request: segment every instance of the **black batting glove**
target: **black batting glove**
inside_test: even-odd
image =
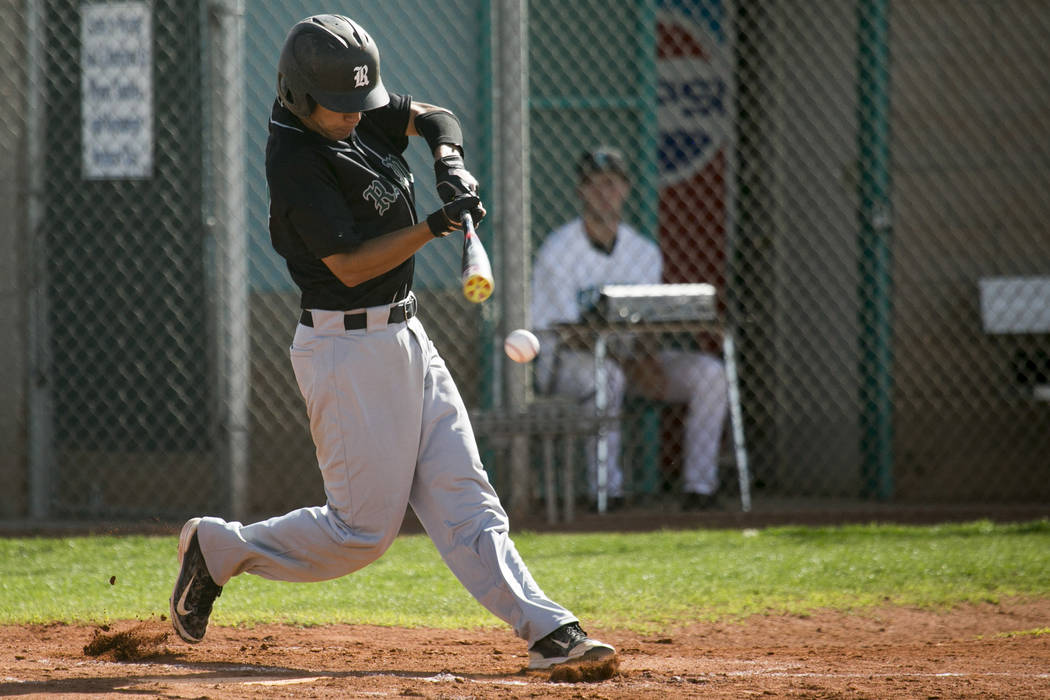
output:
[[[466,194],[477,194],[478,188],[478,181],[465,167],[462,155],[454,153],[442,157],[435,160],[434,167],[437,191],[443,203],[449,203],[457,197]]]
[[[437,191],[443,202],[449,203],[458,197],[465,195],[477,195],[479,184],[476,179],[465,167],[462,155],[458,153],[453,153],[442,157],[436,160],[434,165],[437,187]],[[472,210],[472,215],[476,223],[485,216],[484,207]]]
[[[461,217],[464,212],[471,212],[475,226],[479,225],[486,212],[479,198],[472,194],[465,194],[455,198],[427,217],[426,221],[430,231],[436,237],[444,237],[453,231],[462,229]]]

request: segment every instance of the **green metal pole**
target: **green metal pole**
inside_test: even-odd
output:
[[[858,0],[858,123],[860,216],[858,255],[859,274],[860,442],[862,465],[862,496],[888,501],[893,495],[893,413],[892,224],[890,158],[890,73],[888,0]]]

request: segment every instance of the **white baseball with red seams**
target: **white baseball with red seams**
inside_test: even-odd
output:
[[[523,329],[516,329],[507,336],[504,343],[504,349],[509,358],[516,362],[521,363],[528,362],[535,358],[538,353],[540,348],[538,338],[530,331]]]

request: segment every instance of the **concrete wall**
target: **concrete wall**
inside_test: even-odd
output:
[[[1034,475],[1045,474],[1050,405],[1033,401],[1016,383],[1009,366],[1014,350],[1048,347],[1048,337],[988,337],[982,332],[978,301],[978,279],[989,275],[1050,275],[1050,140],[1050,47],[1045,39],[1050,26],[1050,3],[1007,0],[958,3],[951,0],[897,0],[892,9],[894,201],[895,211],[897,481],[901,495],[927,499],[1047,498],[1050,488],[1033,493]]]
[[[1048,347],[1046,337],[987,337],[981,330],[976,283],[985,275],[1050,275],[1050,151],[1046,137],[1050,123],[1050,48],[1044,39],[1050,26],[1050,4],[1025,2],[901,1],[890,2],[892,201],[894,473],[897,499],[976,500],[1046,497],[1029,490],[1045,467],[1050,405],[1034,401],[1016,385],[1010,364],[1015,352]],[[857,15],[853,3],[800,4],[773,1],[747,6],[742,75],[742,171],[748,195],[741,201],[741,237],[749,253],[741,267],[756,277],[745,280],[762,336],[744,359],[744,383],[753,389],[751,433],[757,478],[796,493],[854,496],[859,488],[858,312]]]
[[[858,491],[857,320],[857,189],[851,168],[856,159],[856,35],[852,3],[822,3],[806,17],[795,3],[781,3],[779,11],[791,14],[782,19],[791,31],[777,33],[783,80],[775,114],[781,139],[772,158],[779,195],[774,201],[777,219],[776,257],[779,298],[776,357],[781,396],[776,403],[788,407],[778,415],[780,451],[793,457],[781,465],[780,481],[805,485],[814,494],[854,494]]]
[[[852,8],[842,3],[811,5],[769,2],[740,16],[740,127],[742,194],[738,212],[742,258],[737,263],[745,290],[741,373],[756,482],[786,492],[816,496],[857,494],[859,487],[857,365],[856,181],[853,176],[856,157],[856,33]]]

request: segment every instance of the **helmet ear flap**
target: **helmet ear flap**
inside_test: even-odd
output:
[[[316,108],[317,104],[315,100],[308,94],[297,96],[283,73],[278,72],[277,91],[278,97],[282,105],[301,118],[310,116]]]
[[[295,112],[295,100],[293,92],[288,85],[284,74],[279,72],[277,80],[277,94],[282,104],[291,111]]]

